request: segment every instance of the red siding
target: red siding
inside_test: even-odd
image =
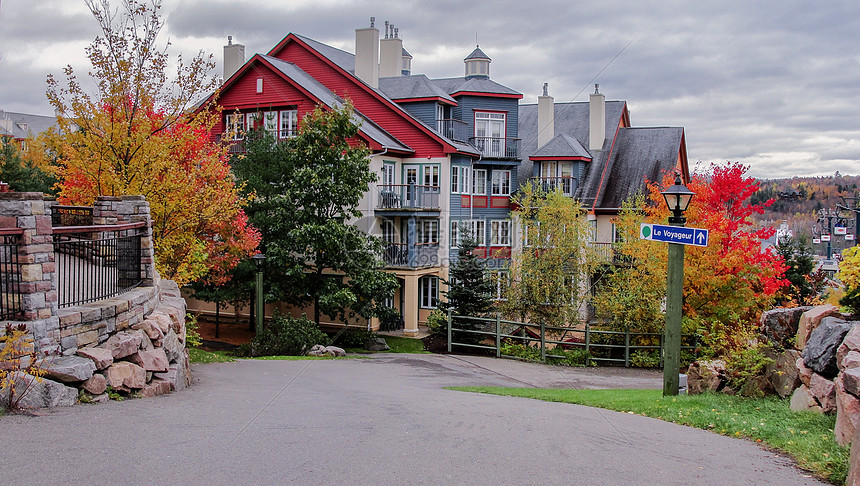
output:
[[[354,79],[344,74],[337,68],[328,64],[297,42],[293,41],[288,43],[277,55],[278,58],[294,63],[323,85],[342,98],[351,100],[357,110],[404,143],[415,150],[415,157],[439,157],[445,155],[443,144],[425,132],[409,119],[408,115],[402,113],[370,93],[362,86],[357,85]]]

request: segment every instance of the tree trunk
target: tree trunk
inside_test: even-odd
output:
[[[220,326],[220,301],[216,302],[216,306],[215,327],[215,338],[219,338],[220,336],[219,330]]]

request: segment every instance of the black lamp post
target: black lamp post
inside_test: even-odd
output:
[[[263,266],[266,256],[261,253],[257,253],[252,258],[255,264],[256,272],[256,288],[255,309],[256,327],[255,332],[257,336],[260,336],[263,326],[264,301],[263,294]]]
[[[673,396],[678,394],[679,384],[683,284],[684,272],[684,245],[677,243],[668,243],[667,291],[666,321],[665,330],[665,350],[663,372],[664,383],[663,396]],[[665,191],[661,192],[672,215],[669,219],[670,225],[683,227],[686,223],[684,213],[688,207],[695,193],[682,184],[680,175],[676,174],[674,184]]]

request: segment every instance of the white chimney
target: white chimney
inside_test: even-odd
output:
[[[538,127],[537,144],[538,148],[542,147],[554,138],[554,98],[548,95],[548,84],[544,82],[543,89],[543,95],[538,97]]]
[[[605,116],[605,96],[598,91],[599,85],[595,83],[595,93],[591,94],[589,100],[589,150],[601,150],[603,146],[605,138],[605,127],[606,123]]]
[[[403,45],[402,40],[399,36],[399,31],[386,20],[386,31],[384,37],[380,42],[379,78],[401,76],[403,68]]]
[[[232,44],[232,36],[228,36],[228,44],[223,49],[223,57],[224,61],[223,72],[223,76],[225,81],[231,77],[236,71],[238,71],[245,62],[245,46],[241,44]]]
[[[373,88],[378,88],[379,68],[379,31],[374,26],[375,18],[371,16],[371,27],[355,30],[355,75]]]

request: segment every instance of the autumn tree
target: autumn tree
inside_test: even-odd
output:
[[[238,179],[245,181],[244,192],[256,195],[247,208],[252,223],[262,234],[262,250],[266,255],[267,274],[271,276],[273,298],[297,305],[312,305],[314,321],[319,325],[322,314],[335,318],[348,319],[355,315],[367,318],[385,313],[384,298],[392,296],[397,284],[395,277],[382,271],[382,240],[360,230],[354,223],[363,216],[357,205],[375,177],[369,166],[369,151],[364,145],[353,143],[358,132],[351,105],[329,110],[319,107],[302,118],[297,136],[278,142],[266,130],[255,130],[246,137],[246,154],[233,160],[233,169]]]
[[[502,309],[509,316],[552,326],[572,327],[581,321],[590,286],[590,277],[601,260],[591,242],[591,229],[579,202],[558,190],[547,192],[527,184],[513,200],[517,208],[512,217],[522,228],[521,251],[512,255],[510,266],[510,283],[506,291]]]
[[[721,166],[712,166],[709,174],[694,176],[688,187],[696,193],[686,213],[688,226],[710,229],[708,247],[686,247],[683,313],[688,322],[696,327],[709,351],[716,355],[723,355],[745,348],[755,334],[760,313],[772,304],[780,291],[788,283],[784,277],[786,266],[781,256],[770,250],[762,251],[760,242],[772,236],[773,229],[753,229],[752,215],[761,213],[765,205],[750,204],[749,200],[759,187],[755,179],[745,176],[747,168],[737,162]],[[666,244],[638,239],[639,223],[666,223],[669,213],[660,191],[672,184],[673,174],[667,174],[661,184],[649,182],[646,199],[638,212],[623,214],[619,220],[624,242],[618,245],[616,251],[630,266],[615,273],[615,279],[649,281],[652,289],[642,295],[642,306],[651,306],[659,284],[665,290],[666,268]],[[605,294],[603,303],[622,309],[632,304]]]
[[[159,47],[156,41],[163,24],[159,15],[160,1],[146,3],[135,0],[123,0],[119,10],[113,10],[109,0],[85,1],[103,33],[85,50],[93,68],[90,72],[97,87],[93,95],[88,94],[70,66],[64,69],[66,80],[63,84],[51,74],[48,78],[48,99],[58,111],[59,128],[50,142],[57,158],[61,202],[89,206],[98,196],[144,195],[151,205],[157,269],[164,276],[181,284],[201,279],[217,283],[228,278],[229,270],[253,251],[259,238],[240,208],[244,202],[230,174],[225,146],[210,141],[209,134],[219,115],[217,108],[193,110],[193,103],[208,96],[214,87],[214,79],[206,75],[214,66],[211,56],[199,54],[186,63],[180,57],[175,77],[168,74],[173,68],[165,47]]]
[[[837,276],[845,286],[845,292],[838,303],[845,306],[855,313],[860,313],[860,246],[854,246],[843,251],[843,259],[839,266],[839,271]]]

